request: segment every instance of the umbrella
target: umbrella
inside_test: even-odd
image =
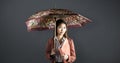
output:
[[[89,22],[91,22],[91,20],[77,13],[71,11],[67,9],[58,9],[54,8],[56,9],[51,9],[40,11],[34,14],[28,18],[26,22],[28,32],[29,31],[39,31],[44,30],[51,29],[55,28],[55,22],[59,19],[64,19],[62,20],[66,21],[68,27],[81,27],[85,24]]]
[[[25,22],[27,26],[27,30],[30,31],[41,31],[42,30],[53,29],[54,27],[55,31],[54,42],[55,42],[56,34],[56,25],[55,25],[57,20],[60,19],[64,20],[67,24],[67,27],[81,27],[85,24],[89,22],[91,22],[91,20],[77,13],[71,11],[67,9],[50,9],[46,10],[40,11],[34,14],[28,18],[26,22]],[[55,54],[53,51],[51,54]],[[55,45],[54,43],[54,48],[55,46]]]

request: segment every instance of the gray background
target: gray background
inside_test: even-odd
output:
[[[85,26],[81,28],[74,28],[76,29],[70,28],[68,32],[68,33],[71,38],[73,38],[75,45],[76,50],[77,58],[75,63],[120,63],[120,28],[119,30],[120,24],[120,11],[120,4],[119,0],[54,0],[56,1],[52,0],[0,0],[0,63],[48,63],[48,61],[45,57],[45,46],[47,42],[48,38],[52,37],[53,36],[53,32],[52,30],[40,31],[28,32],[25,23],[27,18],[36,12],[42,10],[53,8],[55,7],[55,2],[56,4],[56,8],[63,8],[68,9],[72,11],[76,12],[91,19],[93,22],[88,24]]]

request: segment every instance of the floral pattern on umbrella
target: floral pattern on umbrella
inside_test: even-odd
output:
[[[49,29],[53,29],[55,26],[55,24],[56,20],[60,19],[64,19],[62,20],[66,21],[68,27],[81,27],[85,24],[89,22],[91,22],[91,20],[77,13],[75,13],[67,9],[50,9],[46,10],[40,11],[33,15],[28,18],[26,22],[27,27],[28,31],[41,30]]]

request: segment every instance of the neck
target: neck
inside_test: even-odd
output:
[[[64,36],[62,35],[58,35],[57,38],[58,36],[58,40],[59,40]]]

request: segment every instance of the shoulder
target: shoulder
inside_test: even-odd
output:
[[[73,41],[73,39],[69,37],[67,38],[69,41]]]
[[[48,41],[48,43],[52,43],[54,40],[54,38],[49,38]]]
[[[72,38],[68,38],[68,41],[71,48],[75,47],[74,46],[74,42]]]
[[[53,38],[48,38],[48,42],[50,40],[53,40]]]
[[[67,38],[70,43],[73,43],[74,42],[72,38],[69,37]]]
[[[53,41],[55,39],[52,37],[47,39],[49,40],[47,41]]]

